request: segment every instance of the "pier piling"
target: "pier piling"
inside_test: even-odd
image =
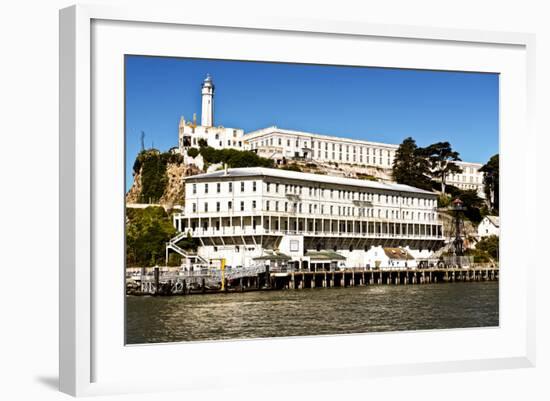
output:
[[[194,293],[229,292],[257,290],[284,289],[308,289],[341,287],[339,288],[373,285],[411,285],[443,282],[448,283],[478,281],[492,281],[500,279],[498,267],[439,267],[416,269],[396,269],[390,270],[365,268],[361,270],[357,268],[345,270],[319,271],[293,270],[285,272],[255,273],[249,276],[225,277],[224,287],[218,278],[216,286],[215,278],[207,275],[170,273],[157,267],[151,269],[153,274],[142,271],[132,285],[128,280],[128,294],[174,295],[179,294],[185,295]]]

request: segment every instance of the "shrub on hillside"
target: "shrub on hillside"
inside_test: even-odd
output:
[[[189,148],[187,152],[187,155],[190,157],[194,158],[198,156],[199,154],[199,150],[196,148]]]
[[[281,168],[283,169],[283,170],[299,172],[302,172],[301,168],[295,163],[291,163],[293,164],[289,164]]]
[[[242,151],[234,149],[215,149],[208,146],[200,148],[199,152],[207,164],[212,164],[223,163],[229,165],[227,166],[233,168],[248,167],[273,167],[274,163],[273,159],[264,158],[251,151]]]
[[[486,252],[489,255],[494,259],[497,260],[499,259],[499,237],[495,235],[490,235],[492,236],[485,237],[476,244],[476,249]]]

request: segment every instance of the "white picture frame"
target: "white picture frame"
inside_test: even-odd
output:
[[[358,380],[379,376],[535,366],[534,263],[530,244],[520,237],[524,229],[535,233],[536,209],[523,188],[534,188],[536,151],[527,157],[523,150],[536,148],[532,119],[534,96],[534,36],[529,34],[383,25],[346,21],[303,20],[239,15],[229,19],[222,15],[187,15],[180,10],[125,8],[78,5],[60,11],[60,390],[74,396],[140,391],[200,389],[211,377],[200,371],[201,362],[192,370],[167,375],[172,355],[241,353],[253,358],[257,355],[269,355],[265,362],[255,359],[253,369],[237,363],[232,367],[236,372],[245,372],[258,381],[279,377],[288,380],[312,381],[354,377]],[[501,105],[502,232],[501,241],[501,326],[496,329],[474,329],[437,332],[399,333],[191,343],[125,347],[120,335],[123,311],[123,263],[119,273],[98,268],[98,264],[110,259],[115,267],[122,260],[118,241],[106,248],[101,237],[106,221],[119,221],[124,205],[119,159],[124,157],[120,140],[124,134],[118,116],[102,119],[104,103],[119,111],[123,83],[116,80],[121,76],[119,55],[128,52],[176,56],[178,31],[187,29],[207,43],[223,35],[242,42],[239,47],[213,50],[203,57],[240,58],[253,57],[257,60],[292,61],[297,59],[298,44],[288,44],[288,58],[275,55],[277,44],[286,40],[322,43],[330,50],[336,39],[343,45],[371,46],[375,54],[382,41],[384,47],[400,46],[410,65],[389,50],[377,66],[436,69],[455,69],[501,73]],[[472,346],[423,355],[396,348],[395,353],[364,356],[359,352],[345,352],[347,344],[370,342],[375,338],[377,344],[391,340],[401,344],[411,341],[442,345],[445,340]],[[277,354],[306,343],[312,346],[343,347],[344,352],[326,361],[313,358],[290,367],[276,361]],[[130,367],[140,360],[165,361],[167,368],[149,376],[147,381]],[[337,62],[338,54],[315,53],[316,44],[305,60],[318,63]],[[273,44],[272,55],[253,49],[254,35],[262,35],[262,40]],[[93,133],[105,123],[114,128],[112,140]],[[231,386],[231,380],[220,375],[214,382],[219,386]],[[508,245],[518,243],[527,251],[521,255]],[[357,58],[353,54],[348,64],[370,65]],[[461,51],[467,56],[462,64],[452,60]],[[444,60],[436,61],[430,55],[436,48]],[[513,181],[522,183],[514,190],[505,183]],[[491,61],[484,60],[488,51],[495,53]],[[195,47],[189,51],[195,57],[202,51]],[[415,53],[424,51],[427,56],[421,61]],[[525,133],[518,138],[511,133],[515,131]],[[95,292],[99,286],[102,291],[101,299]],[[103,69],[110,62],[112,71]],[[292,372],[300,372],[299,378],[292,376]],[[123,365],[129,370],[120,374]],[[113,307],[107,312],[108,301]],[[145,29],[148,36],[140,36]]]

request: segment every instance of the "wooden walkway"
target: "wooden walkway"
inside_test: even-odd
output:
[[[435,283],[466,282],[475,281],[490,281],[499,279],[499,267],[484,267],[458,268],[392,269],[375,270],[367,268],[358,268],[330,271],[309,271],[303,270],[271,271],[267,273],[265,268],[248,268],[244,271],[228,271],[225,275],[226,286],[223,292],[234,292],[258,290],[268,290],[330,288],[337,288],[373,285],[409,285]],[[221,292],[221,272],[217,271],[189,272],[162,274],[157,270],[155,274],[127,280],[127,293],[138,295],[183,295],[201,293]]]

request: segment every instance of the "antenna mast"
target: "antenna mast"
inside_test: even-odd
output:
[[[145,137],[145,133],[142,129],[141,134],[141,151],[143,152],[145,149],[145,145],[144,141]]]

